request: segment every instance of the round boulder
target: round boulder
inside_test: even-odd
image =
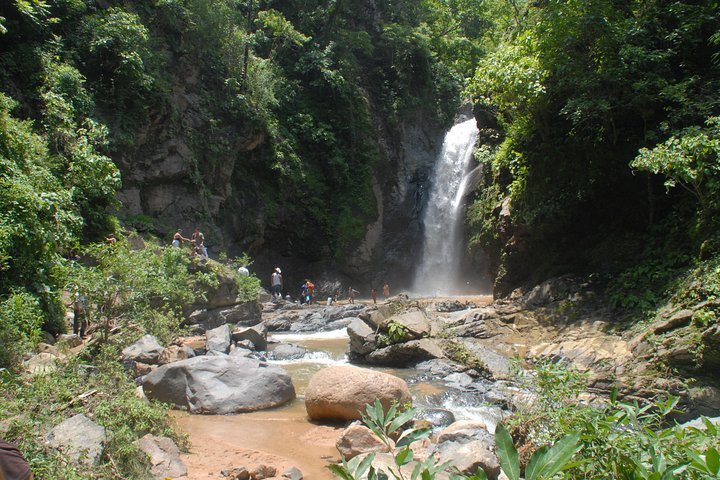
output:
[[[372,404],[377,398],[382,404],[386,411],[394,400],[401,404],[411,401],[411,395],[407,383],[403,380],[390,374],[349,366],[335,366],[318,371],[311,379],[305,393],[305,404],[308,416],[312,420],[337,420],[342,421],[359,419],[367,404]]]
[[[289,374],[281,368],[272,366],[254,359],[237,356],[220,355],[195,357],[161,366],[146,376],[143,385],[147,397],[186,408],[192,413],[225,414],[254,411],[281,405],[295,398],[295,391]]]

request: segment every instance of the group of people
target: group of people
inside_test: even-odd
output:
[[[208,258],[207,248],[204,243],[204,234],[197,228],[196,228],[189,239],[182,235],[182,230],[178,229],[173,237],[172,246],[176,248],[181,248],[184,242],[188,242],[190,246],[190,256],[193,257],[198,256],[204,258]]]
[[[271,295],[273,299],[290,299],[290,294],[283,298],[283,278],[281,268],[275,267],[270,277]],[[301,293],[300,298],[300,304],[312,304],[315,294],[315,285],[311,280],[306,278],[300,286]],[[354,304],[356,296],[361,293],[350,285],[347,291],[347,296],[349,303]],[[390,294],[390,285],[385,281],[382,288],[382,293],[385,299],[389,298]],[[337,302],[338,295],[336,293],[329,296],[326,303],[329,306]],[[375,305],[377,302],[377,296],[378,292],[376,288],[371,288],[371,297]]]
[[[360,292],[356,290],[351,286],[348,289],[348,299],[350,303],[354,303],[355,296],[359,294]],[[382,288],[383,295],[385,299],[388,299],[390,295],[390,289],[389,285],[386,281]],[[378,292],[376,288],[372,287],[370,293],[374,305],[377,303],[377,298]]]

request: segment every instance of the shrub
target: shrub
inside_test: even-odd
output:
[[[16,290],[0,303],[0,367],[7,368],[14,368],[19,361],[22,353],[33,348],[39,340],[44,319],[44,313],[38,298],[26,292]]]

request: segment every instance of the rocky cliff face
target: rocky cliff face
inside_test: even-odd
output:
[[[268,139],[260,132],[246,131],[240,126],[233,126],[229,145],[213,145],[214,114],[202,99],[201,74],[190,58],[180,57],[172,64],[174,69],[171,102],[164,112],[152,112],[151,122],[138,133],[133,149],[114,155],[123,175],[123,188],[119,195],[125,220],[141,230],[152,222],[151,232],[169,239],[175,228],[183,228],[187,235],[196,225],[204,231],[210,255],[215,257],[223,250],[231,256],[246,252],[256,261],[251,269],[264,279],[274,266],[284,267],[288,284],[299,284],[305,276],[323,276],[330,281],[355,283],[366,295],[372,285],[378,288],[385,280],[398,287],[408,284],[418,258],[422,231],[421,221],[427,182],[443,138],[444,129],[429,119],[430,115],[417,111],[395,127],[383,127],[382,119],[375,119],[377,143],[381,159],[375,169],[372,188],[378,214],[369,222],[364,238],[340,255],[330,247],[317,225],[266,200],[282,197],[281,188],[265,169],[257,168],[262,150],[268,148]]]

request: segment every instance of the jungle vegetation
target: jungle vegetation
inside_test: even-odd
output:
[[[237,138],[255,134],[266,139],[242,168],[273,216],[299,219],[315,232],[307,250],[310,257],[351,247],[377,213],[370,179],[383,158],[377,138],[400,127],[404,119],[420,115],[440,125],[449,125],[460,104],[470,99],[485,119],[483,145],[476,156],[484,165],[484,183],[467,215],[473,245],[490,252],[498,293],[566,271],[596,271],[607,277],[610,297],[617,308],[649,316],[668,297],[687,303],[720,296],[718,216],[720,207],[720,9],[717,1],[623,0],[9,0],[0,3],[0,364],[4,388],[20,400],[3,405],[2,417],[18,414],[22,400],[32,398],[34,410],[51,403],[59,410],[83,388],[81,372],[73,363],[60,375],[59,391],[31,391],[11,378],[23,354],[39,341],[43,332],[64,332],[67,295],[73,286],[105,286],[147,293],[116,318],[135,318],[134,336],[149,331],[169,338],[178,330],[184,296],[171,295],[168,285],[187,293],[209,279],[190,274],[184,261],[159,247],[138,253],[121,240],[115,251],[102,244],[105,235],[122,231],[122,207],[114,198],[122,183],[119,166],[123,159],[139,157],[143,132],[160,121],[194,140],[195,185],[213,195],[213,173],[237,147]],[[144,469],[121,447],[142,431],[167,431],[162,412],[145,410],[119,434],[104,468],[132,478]],[[190,65],[205,120],[198,126],[184,124],[173,109],[173,94],[179,66]],[[89,355],[109,369],[96,380],[100,390],[130,384],[110,358],[120,345],[111,341]],[[503,203],[509,204],[516,237],[525,245],[521,252],[512,249],[499,227]],[[36,445],[39,478],[62,478],[66,473]],[[121,395],[120,404],[87,405],[100,411],[137,411],[132,399]],[[13,425],[10,438],[24,438],[34,427],[24,419]],[[718,322],[715,306],[703,310],[703,327]],[[123,277],[123,268],[148,274]]]

